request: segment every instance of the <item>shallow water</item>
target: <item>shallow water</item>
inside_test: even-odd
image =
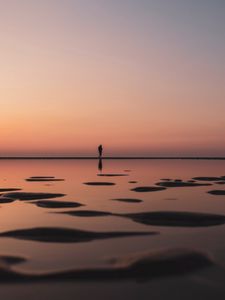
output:
[[[50,243],[24,240],[6,237],[0,237],[0,255],[13,255],[25,257],[27,261],[14,267],[15,270],[30,272],[41,272],[70,269],[105,267],[109,265],[109,260],[113,257],[125,256],[129,254],[150,251],[155,251],[170,248],[191,248],[210,253],[216,265],[223,268],[225,264],[225,225],[202,227],[159,226],[145,225],[117,215],[141,212],[168,211],[182,211],[219,214],[225,216],[225,196],[213,195],[206,193],[211,190],[223,190],[225,186],[210,182],[213,186],[181,187],[175,187],[153,192],[141,192],[130,191],[136,187],[153,186],[163,178],[174,179],[190,180],[194,177],[209,176],[225,176],[225,161],[198,160],[103,160],[103,174],[125,174],[129,176],[99,176],[98,161],[94,160],[0,160],[1,175],[0,180],[0,188],[21,188],[23,192],[63,193],[67,195],[51,200],[77,202],[85,205],[77,208],[46,208],[35,205],[30,201],[17,200],[12,203],[0,203],[1,232],[38,227],[59,227],[101,232],[122,231],[136,231],[140,232],[155,231],[158,235],[122,237],[76,243]],[[136,300],[141,294],[143,300],[152,296],[156,299],[165,299],[165,289],[173,289],[176,285],[176,291],[171,291],[170,298],[177,299],[190,295],[189,289],[193,289],[192,297],[210,299],[210,295],[225,296],[225,290],[221,282],[223,278],[223,272],[206,270],[187,275],[181,278],[169,277],[144,283],[123,282],[69,283],[34,284],[42,296],[53,297],[59,299],[66,295],[66,299],[79,298],[88,298],[87,288],[91,290],[94,298],[108,297],[112,299],[125,297]],[[25,284],[15,285],[15,289],[11,290],[10,285],[1,284],[0,295],[12,299],[18,294],[24,295],[24,291],[28,292],[27,299],[38,299],[36,293]],[[116,215],[96,217],[83,217],[55,213],[82,209],[109,212]],[[49,182],[41,181],[25,181],[32,176],[51,176],[66,180]],[[103,186],[85,185],[84,182],[112,182],[116,185]],[[137,203],[118,201],[112,200],[122,198],[144,200]],[[129,181],[138,181],[130,184]]]

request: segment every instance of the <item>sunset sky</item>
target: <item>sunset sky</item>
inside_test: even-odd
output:
[[[156,155],[160,156],[177,155],[225,156],[225,0],[0,0],[0,124],[1,138],[0,155],[95,155],[98,144],[102,143],[105,148],[105,155]]]

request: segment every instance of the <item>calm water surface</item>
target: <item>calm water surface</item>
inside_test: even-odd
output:
[[[176,211],[205,212],[225,214],[225,196],[214,196],[206,193],[213,189],[225,189],[225,185],[217,185],[201,187],[169,188],[163,191],[144,193],[136,193],[130,189],[140,186],[152,186],[163,178],[189,180],[193,177],[200,176],[225,176],[225,161],[177,160],[104,160],[102,173],[120,173],[128,175],[121,177],[98,177],[98,160],[1,160],[0,165],[1,174],[0,181],[0,188],[22,188],[24,192],[44,192],[63,193],[67,196],[53,200],[80,202],[86,206],[78,208],[51,209],[38,207],[28,201],[17,201],[0,205],[1,232],[10,230],[45,226],[81,229],[95,231],[158,231],[160,235],[152,236],[116,238],[97,241],[71,244],[49,243],[30,241],[24,241],[11,238],[0,238],[0,255],[8,254],[22,256],[28,258],[26,262],[15,267],[16,269],[30,272],[51,271],[62,269],[107,266],[109,259],[113,257],[122,256],[132,253],[169,248],[191,248],[208,251],[219,265],[225,265],[225,225],[199,228],[170,227],[162,226],[148,226],[136,223],[128,219],[112,216],[87,218],[70,216],[55,213],[61,211],[87,209],[121,213],[155,211]],[[152,296],[156,299],[163,299],[168,296],[165,292],[166,288],[171,290],[171,298],[184,299],[190,299],[190,288],[196,298],[212,299],[212,295],[224,296],[223,284],[216,287],[211,275],[204,280],[193,274],[178,280],[177,278],[167,278],[148,283],[98,283],[77,284],[73,283],[53,284],[34,284],[43,299],[50,297],[61,300],[66,294],[66,299],[83,298],[89,298],[86,289],[90,289],[95,297],[122,298],[126,295],[131,299],[138,299],[138,294],[143,299],[148,299]],[[14,299],[16,292],[21,296],[25,293],[29,299],[39,299],[30,286],[17,284],[13,290],[7,285],[0,285],[0,296]],[[66,180],[61,182],[28,182],[24,180],[31,176],[53,176]],[[88,181],[104,181],[115,182],[115,186],[89,186],[82,184]],[[140,203],[125,203],[111,200],[115,198],[137,198],[144,201]],[[128,181],[138,181],[132,184]]]

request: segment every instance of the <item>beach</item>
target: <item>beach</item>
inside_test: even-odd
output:
[[[225,293],[223,284],[225,276],[224,234],[225,230],[225,200],[224,191],[225,161],[219,160],[103,160],[103,171],[98,171],[98,160],[1,160],[1,192],[0,201],[1,223],[0,242],[1,250],[0,295],[6,299],[13,299],[17,296],[29,299],[51,298],[58,299],[90,299],[90,293],[94,299],[114,298],[145,299],[166,299],[169,292],[169,298],[179,299],[223,297]]]

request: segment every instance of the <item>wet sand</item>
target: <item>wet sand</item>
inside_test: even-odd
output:
[[[50,273],[33,273],[19,272],[12,269],[11,265],[24,262],[26,259],[19,257],[8,257],[0,256],[0,261],[2,264],[2,268],[0,265],[0,284],[3,282],[19,282],[24,281],[28,282],[45,281],[71,280],[80,281],[103,281],[134,280],[146,280],[144,281],[154,280],[161,277],[176,276],[184,275],[203,269],[211,267],[214,263],[208,255],[194,250],[186,249],[170,249],[164,251],[135,254],[120,258],[111,259],[111,266],[107,268],[84,269],[76,270],[67,270]]]
[[[223,237],[225,233],[225,192],[223,188],[225,163],[210,161],[157,161],[103,161],[103,172],[99,173],[96,161],[68,161],[47,160],[42,162],[2,161],[1,169],[4,179],[0,180],[0,210],[2,224],[0,234],[0,282],[3,299],[15,299],[29,293],[28,299],[48,298],[61,299],[88,299],[87,289],[91,289],[93,298],[102,299],[106,297],[110,299],[124,299],[124,295],[130,299],[148,299],[152,297],[161,300],[168,296],[164,291],[170,289],[169,299],[212,299],[212,295],[221,300],[225,295],[224,283],[225,277],[225,261]],[[44,185],[45,181],[53,181],[54,185],[48,184]],[[13,170],[20,170],[15,176]],[[38,286],[38,295],[35,291]]]

